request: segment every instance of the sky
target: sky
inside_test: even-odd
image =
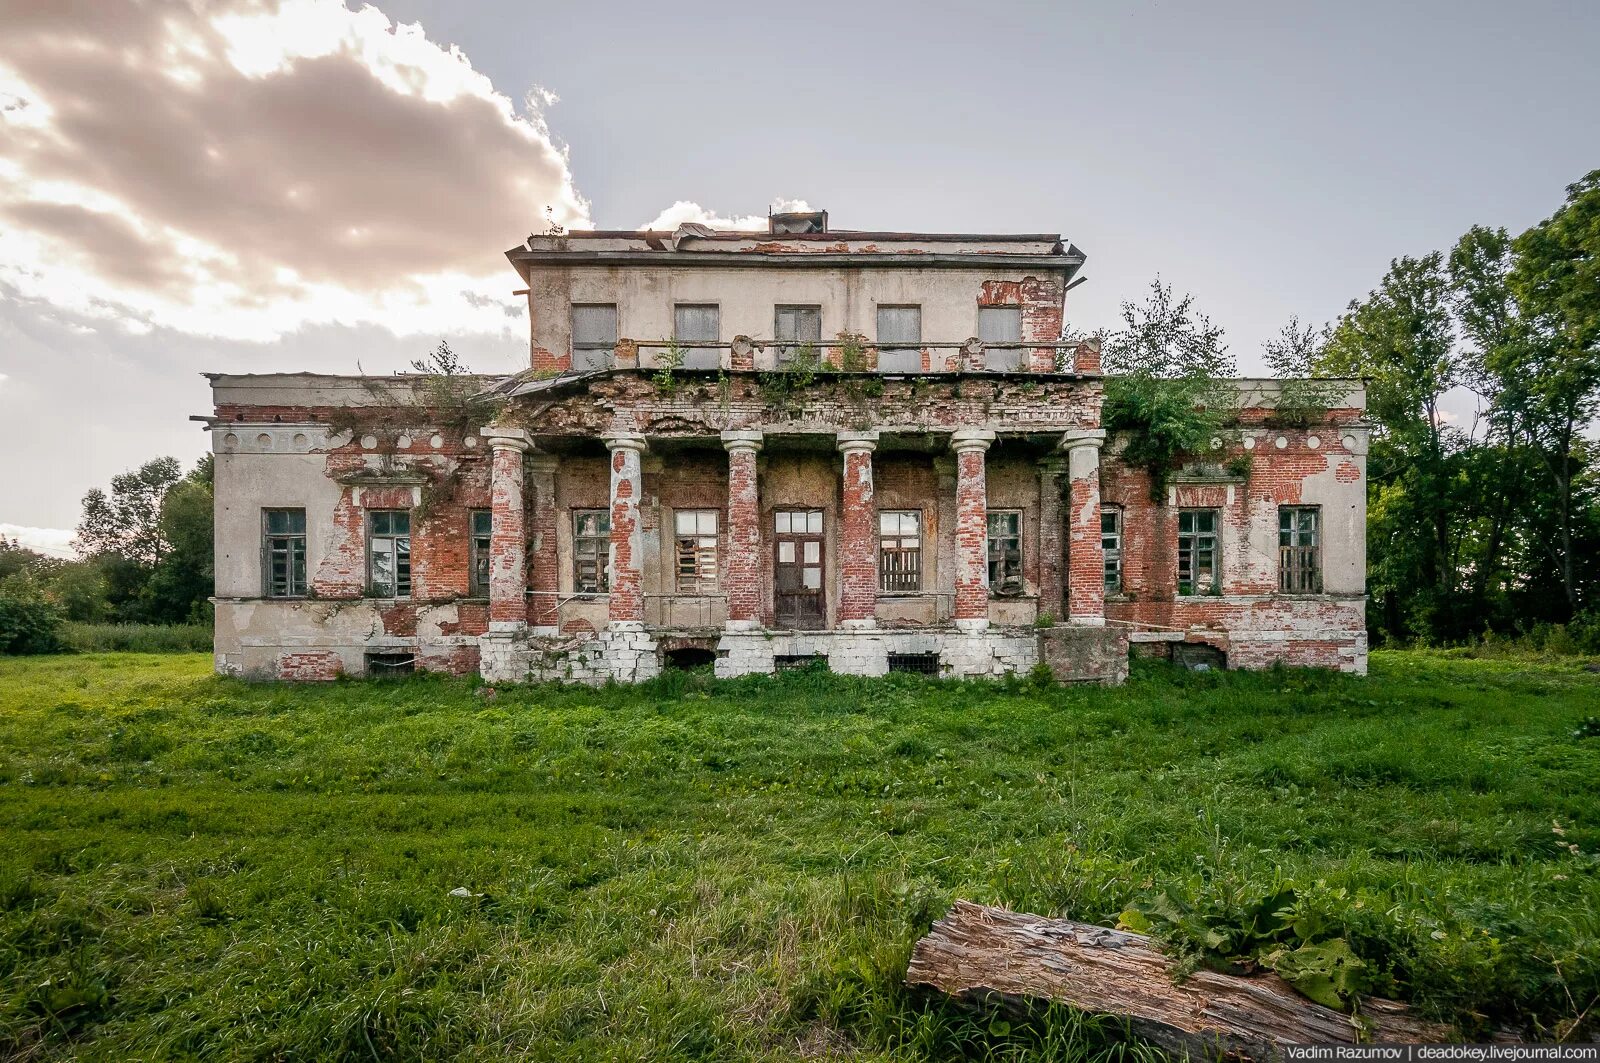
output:
[[[1590,2],[1082,3],[600,3],[265,0],[105,4],[98,0],[0,0],[0,535],[66,554],[84,491],[161,453],[196,461],[209,439],[188,417],[210,411],[204,372],[392,372],[446,339],[479,372],[513,371],[527,364],[526,322],[503,251],[549,223],[622,229],[687,220],[732,223],[792,200],[827,209],[836,229],[1062,233],[1087,254],[1086,283],[1068,295],[1068,326],[1085,331],[1116,326],[1120,301],[1138,298],[1158,273],[1221,324],[1243,372],[1261,371],[1260,348],[1291,316],[1322,323],[1375,286],[1392,258],[1446,248],[1473,223],[1522,230],[1555,210],[1567,184],[1600,165],[1600,5]]]

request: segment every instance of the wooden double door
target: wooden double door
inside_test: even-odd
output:
[[[820,630],[826,625],[825,574],[825,551],[823,511],[819,509],[785,509],[774,511],[774,597],[775,623],[778,628],[802,630]]]

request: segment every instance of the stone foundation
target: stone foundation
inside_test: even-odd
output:
[[[727,632],[719,639],[715,671],[719,678],[772,673],[783,664],[798,664],[809,658],[822,658],[830,671],[839,674],[876,676],[888,674],[890,655],[937,655],[941,676],[997,676],[1030,671],[1039,660],[1038,637],[1031,629],[995,629],[971,635],[957,631],[850,630],[809,632]]]
[[[1041,658],[1060,682],[1112,685],[1122,684],[1128,677],[1129,642],[1126,631],[1118,627],[1099,625],[1059,625],[1039,632]]]

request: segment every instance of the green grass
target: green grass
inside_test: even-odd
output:
[[[1142,669],[1118,691],[938,682],[903,675],[870,682],[802,673],[721,683],[679,674],[637,689],[486,688],[446,679],[276,687],[213,678],[208,656],[90,655],[0,661],[0,1056],[28,1058],[696,1058],[1015,1059],[1144,1052],[1059,1012],[1010,1029],[899,987],[911,945],[955,896],[1109,923],[1126,906],[1160,889],[1222,908],[1291,884],[1422,1010],[1469,1023],[1527,1023],[1551,1037],[1600,994],[1600,740],[1572,734],[1600,709],[1600,679],[1576,661],[1475,660],[1396,652],[1374,654],[1370,680],[1301,672],[1189,675]]]
[[[180,653],[211,652],[213,634],[211,625],[189,624],[177,625],[115,624],[68,622],[62,625],[60,635],[62,643],[71,651],[90,653],[123,652],[146,653]]]

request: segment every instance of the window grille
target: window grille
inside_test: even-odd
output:
[[[921,536],[922,512],[914,511],[884,511],[879,514],[880,531],[879,592],[885,594],[905,594],[920,592],[922,584],[922,540]]]

